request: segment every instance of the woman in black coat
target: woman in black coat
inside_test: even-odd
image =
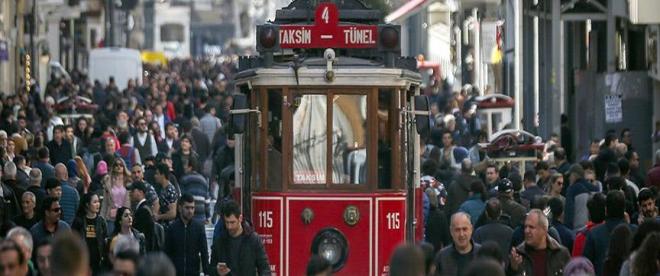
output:
[[[89,263],[94,275],[101,274],[103,266],[107,259],[106,243],[107,233],[107,225],[105,219],[99,216],[100,207],[101,203],[98,194],[90,192],[84,195],[81,199],[77,213],[72,225],[72,229],[80,235],[86,242],[90,254]]]

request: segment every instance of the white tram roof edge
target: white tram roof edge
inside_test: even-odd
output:
[[[261,67],[248,70],[252,70],[252,74],[246,74],[236,80],[237,85],[245,84],[249,82],[251,86],[313,86],[318,87],[329,86],[380,87],[408,87],[411,85],[421,85],[421,79],[420,74],[406,69],[396,68],[387,68],[380,66],[357,66],[345,67],[336,65],[332,68],[335,77],[333,81],[326,81],[325,76],[327,70],[325,66],[303,66],[298,69],[298,80],[296,80],[296,75],[293,67],[287,66],[276,66],[269,68]]]

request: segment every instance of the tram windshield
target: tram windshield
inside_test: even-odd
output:
[[[309,94],[300,94],[295,97],[296,106],[294,107],[292,124],[293,132],[293,184],[327,184],[327,175],[330,170],[332,184],[362,184],[366,183],[367,170],[366,166],[367,158],[367,96],[359,94],[343,94],[338,93],[329,95]]]

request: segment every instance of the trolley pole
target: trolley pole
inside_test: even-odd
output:
[[[521,118],[523,98],[522,88],[523,84],[522,63],[523,56],[522,53],[523,49],[522,42],[523,37],[522,32],[522,18],[523,14],[522,10],[523,6],[523,0],[514,0],[514,11],[515,15],[514,24],[514,45],[515,50],[514,65],[514,98],[515,102],[514,119],[514,128],[521,131]]]

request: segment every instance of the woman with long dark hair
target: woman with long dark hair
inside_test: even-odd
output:
[[[110,254],[112,254],[116,251],[115,248],[121,239],[127,240],[137,248],[135,248],[141,255],[145,254],[145,236],[133,227],[133,215],[130,208],[122,207],[117,210],[117,216],[114,222],[114,230],[111,236],[110,241]]]
[[[632,238],[633,234],[627,224],[621,224],[613,230],[610,240],[607,256],[605,260],[603,272],[605,276],[610,275],[619,275],[623,262],[629,257],[632,244]]]
[[[105,249],[106,248],[107,226],[105,219],[99,216],[100,208],[100,200],[98,195],[94,193],[86,193],[81,199],[77,213],[72,225],[72,229],[80,235],[86,242],[89,253],[89,264],[94,274],[95,275],[99,274],[107,257]]]
[[[632,274],[638,276],[652,276],[657,275],[660,271],[660,233],[656,232],[650,234],[645,238],[638,251],[637,257],[633,259],[632,264]]]

